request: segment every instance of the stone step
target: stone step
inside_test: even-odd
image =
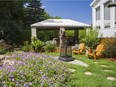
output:
[[[0,55],[0,61],[4,59],[5,58],[4,55]]]

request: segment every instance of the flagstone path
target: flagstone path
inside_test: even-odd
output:
[[[83,74],[88,75],[92,75],[92,73],[90,72],[86,72]]]
[[[86,67],[90,66],[89,65],[79,60],[76,60],[75,58],[75,60],[67,62],[67,63],[72,64],[78,65]],[[55,57],[53,58],[58,59],[60,57]]]
[[[111,70],[103,70],[101,71],[108,72],[114,72]]]
[[[4,58],[4,55],[0,55],[0,60]]]
[[[79,65],[81,66],[88,67],[89,65],[79,60],[73,60],[75,61],[71,61],[67,63]]]
[[[99,65],[102,67],[110,67],[107,65]]]
[[[70,72],[75,72],[77,70],[73,69],[69,69]]]
[[[116,80],[116,78],[110,76],[105,79],[112,81]]]

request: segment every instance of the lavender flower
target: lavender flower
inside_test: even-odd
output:
[[[21,70],[18,72],[21,74],[24,72]]]
[[[32,82],[29,82],[29,85],[32,85]]]
[[[23,82],[23,80],[20,80],[20,82]]]
[[[20,85],[19,82],[16,82],[16,85],[19,86]]]
[[[3,67],[0,67],[0,70],[3,70]]]
[[[36,84],[40,83],[40,86],[44,86],[45,83],[51,87],[55,87],[55,85],[60,86],[62,82],[66,87],[66,82],[64,80],[66,76],[67,75],[69,75],[67,71],[67,67],[64,66],[63,62],[61,62],[57,60],[56,60],[51,56],[50,56],[43,54],[31,52],[24,52],[19,54],[17,53],[13,53],[11,56],[12,59],[13,57],[13,62],[10,63],[12,64],[9,64],[10,60],[4,64],[4,65],[0,70],[3,70],[7,73],[3,73],[10,79],[10,82],[16,82],[14,83],[18,86],[21,86],[23,84],[24,87],[34,86],[33,85],[33,83]],[[4,84],[2,80],[2,83],[4,86],[5,82]],[[28,82],[27,84],[27,81],[31,81],[33,82]],[[19,78],[19,82],[15,80],[18,80]],[[7,82],[7,79],[4,80]],[[52,74],[52,78],[50,77]],[[63,77],[64,79],[60,79]],[[4,77],[3,75],[2,79]]]
[[[29,85],[25,83],[24,82],[24,87],[29,87]]]
[[[14,81],[16,80],[12,77],[10,77],[11,82],[12,81]]]
[[[5,83],[3,87],[6,87],[6,85]]]

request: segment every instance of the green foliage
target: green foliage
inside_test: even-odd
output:
[[[25,30],[21,30],[19,36],[19,40],[20,40],[19,44],[23,44],[23,42],[28,41],[30,45],[31,39],[31,29],[26,30],[28,29]]]
[[[31,45],[34,52],[41,52],[44,45],[44,42],[43,42],[38,39],[34,37],[32,37],[32,44]]]
[[[4,48],[0,48],[0,54],[5,54],[5,49]]]
[[[29,52],[31,49],[31,45],[29,45],[28,41],[25,41],[24,44],[24,46],[22,46],[22,50],[25,52]]]
[[[85,31],[83,36],[81,36],[80,43],[83,42],[87,44],[85,45],[93,49],[94,47],[95,49],[95,46],[99,44],[99,40],[100,40],[98,37],[98,30],[94,29],[96,30],[89,30],[87,34],[85,34]],[[84,35],[85,35],[85,36],[84,37]]]
[[[6,44],[4,40],[0,40],[0,54],[4,54],[9,50],[7,49],[11,48],[11,46],[7,44]]]
[[[84,30],[79,30],[79,39],[85,38],[86,32],[85,28]]]
[[[53,19],[63,19],[61,17],[57,16],[53,17],[51,18]]]
[[[108,40],[103,44],[105,44],[105,48],[104,52],[103,52],[105,57],[114,58],[116,58],[116,39],[115,39],[111,38],[113,39]]]
[[[56,43],[54,43],[51,41],[47,41],[44,47],[45,51],[50,52],[54,52],[57,48]]]
[[[4,63],[3,67],[2,74],[0,74],[1,78],[0,79],[0,83],[1,87],[19,87],[17,86],[24,87],[70,87],[71,75],[71,73],[69,71],[68,65],[65,65],[64,63],[54,59],[49,56],[44,54],[31,53],[27,53],[17,54],[15,53],[11,55],[12,60],[15,60],[13,61],[9,61],[5,63]]]
[[[74,31],[70,30],[67,30],[66,32],[66,36],[74,36]]]
[[[13,43],[17,43],[19,42],[19,38],[18,33],[19,35],[20,30],[22,27],[23,23],[21,19],[23,18],[23,2],[19,2],[14,0],[15,1],[1,1],[0,4],[0,31],[4,32],[3,33],[3,34],[0,39],[2,38],[7,41],[7,43],[11,44]]]
[[[57,38],[58,36],[58,32],[60,31],[56,30],[51,30],[47,31],[38,31],[37,35],[38,34],[37,38],[38,36],[38,40],[39,39],[43,41],[53,40],[53,38]]]
[[[45,10],[44,12],[44,18],[47,19],[51,19],[52,18]]]
[[[43,7],[42,9],[42,5],[41,0],[21,0],[23,1],[15,0],[10,1],[6,0],[8,1],[0,1],[0,39],[4,39],[9,44],[16,44],[18,45],[23,44],[22,42],[27,40],[30,41],[31,34],[30,31],[30,25],[36,22],[42,21],[46,19],[53,18],[61,19],[60,18],[59,16],[53,17],[48,14],[44,9]],[[48,38],[45,33],[44,34],[45,37],[44,39],[41,36],[43,35],[39,35],[42,40],[44,41],[45,38],[45,40],[46,41],[52,38],[49,36]],[[25,33],[25,34],[21,31],[25,31],[27,30],[25,29],[29,29],[27,31],[28,31],[30,32],[26,32]],[[49,33],[48,35],[53,35]],[[46,40],[46,36],[47,38]],[[28,36],[25,36],[26,35]]]
[[[23,10],[25,10],[24,17],[25,21],[24,19],[25,23],[25,25],[28,29],[29,28],[31,24],[41,21],[45,20],[46,16],[45,13],[46,15],[46,13],[42,7],[42,5],[41,0],[28,0],[26,3],[27,5],[25,9]],[[48,16],[48,15],[47,14],[47,16]]]

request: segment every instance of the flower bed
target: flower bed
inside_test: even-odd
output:
[[[43,54],[39,54],[30,52],[31,53],[24,53],[26,52],[19,54],[13,54],[10,56],[10,60],[8,60],[3,64],[3,68],[0,68],[2,72],[0,75],[0,85],[4,86],[5,87],[15,87],[19,86],[24,87],[68,87],[70,85],[71,75],[67,66],[62,62]]]

